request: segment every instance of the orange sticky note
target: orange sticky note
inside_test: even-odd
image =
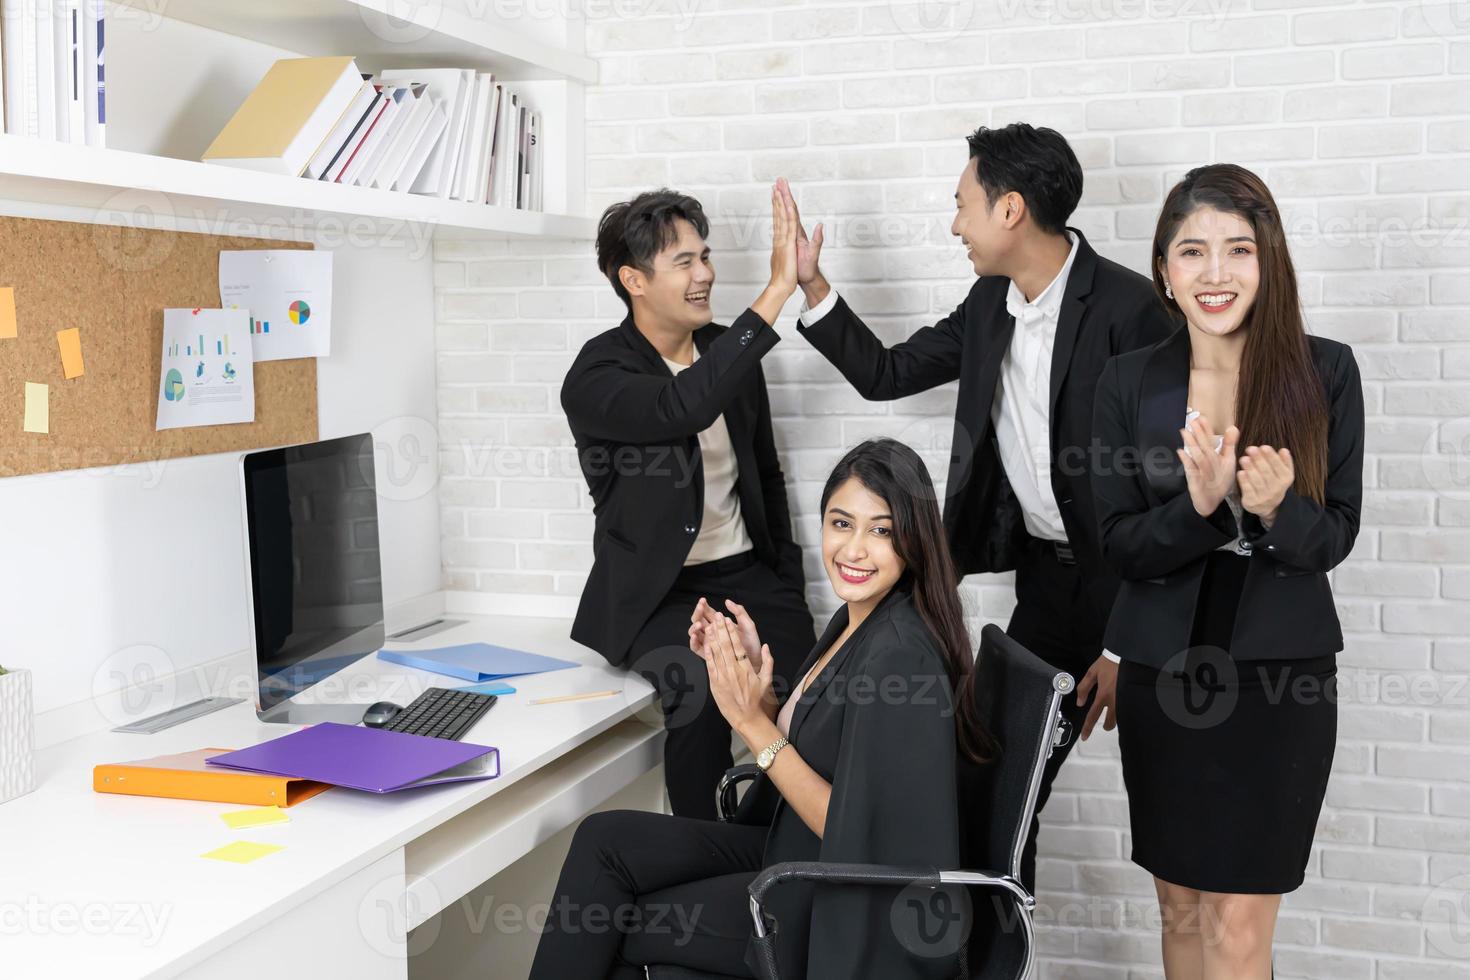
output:
[[[65,379],[72,379],[83,375],[85,371],[83,362],[79,328],[70,328],[56,332],[64,374]]]
[[[0,287],[0,339],[8,339],[17,337],[17,326],[14,293],[14,287]]]

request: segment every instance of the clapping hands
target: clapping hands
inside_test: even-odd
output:
[[[1190,497],[1197,511],[1206,518],[1217,509],[1233,485],[1239,486],[1242,509],[1259,517],[1269,529],[1286,492],[1294,483],[1294,467],[1289,449],[1275,449],[1269,445],[1249,446],[1237,460],[1239,429],[1232,425],[1226,429],[1219,449],[1215,448],[1216,436],[1207,419],[1200,414],[1181,431],[1184,446],[1177,451],[1183,464]]]
[[[704,660],[709,675],[710,691],[722,715],[734,731],[741,732],[756,721],[773,721],[778,711],[773,685],[773,661],[768,646],[760,644],[753,622],[741,606],[727,599],[726,604],[737,617],[736,622],[715,611],[701,598],[693,615],[689,634],[691,650]]]
[[[1239,429],[1232,425],[1226,429],[1220,448],[1216,449],[1216,436],[1209,422],[1202,414],[1192,419],[1181,432],[1184,446],[1176,451],[1183,464],[1189,494],[1197,512],[1207,518],[1220,506],[1234,482]]]

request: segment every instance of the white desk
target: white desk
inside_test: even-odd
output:
[[[566,620],[451,615],[468,623],[398,648],[430,647],[481,640],[576,660],[585,666],[510,680],[517,692],[503,697],[463,740],[498,747],[503,774],[496,779],[378,795],[336,788],[288,809],[289,823],[233,832],[218,816],[241,806],[93,793],[92,766],[206,747],[241,748],[295,730],[296,726],[261,724],[247,702],[151,736],[102,732],[67,741],[38,753],[38,790],[0,807],[0,973],[16,980],[86,977],[271,976],[404,980],[408,972],[407,930],[418,926],[662,761],[652,687],[607,666],[601,658],[569,640]],[[367,658],[352,667],[354,701],[393,700],[403,705],[426,686],[458,686],[464,682]],[[245,866],[201,859],[202,853],[240,839],[287,845],[286,849]],[[618,688],[620,696],[533,707],[531,697]]]

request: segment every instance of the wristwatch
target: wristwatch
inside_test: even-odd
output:
[[[761,750],[756,759],[756,765],[763,772],[768,771],[779,751],[789,744],[787,737],[781,737]]]

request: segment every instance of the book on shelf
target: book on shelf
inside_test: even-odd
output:
[[[37,102],[38,138],[47,141],[55,141],[57,137],[55,15],[50,3],[39,3],[29,0],[36,7],[35,20],[36,34],[35,53],[36,59],[35,68],[36,76],[35,87]]]
[[[317,150],[356,98],[363,82],[353,57],[315,57],[277,60],[204,153],[203,159],[212,163],[292,176],[301,175]]]
[[[59,19],[59,47],[63,56],[58,65],[58,91],[64,99],[67,141],[76,144],[86,144],[85,81],[85,59],[86,51],[83,21],[83,0],[57,0]]]
[[[83,57],[82,66],[85,141],[88,146],[103,147],[106,141],[105,80],[105,0],[82,0]]]
[[[341,182],[342,175],[355,159],[368,137],[387,113],[389,104],[388,93],[383,90],[381,86],[374,85],[374,100],[365,118],[353,131],[326,170],[323,179],[332,182]]]
[[[409,83],[408,107],[403,111],[401,119],[374,170],[364,181],[366,185],[381,189],[391,186],[404,164],[410,152],[415,148],[430,117],[434,102],[425,85]]]
[[[377,90],[368,80],[364,79],[354,99],[339,119],[331,132],[318,148],[305,168],[304,175],[312,179],[319,179],[335,160],[349,138],[363,122],[379,97]]]
[[[483,155],[486,138],[486,128],[490,121],[489,108],[496,91],[492,74],[479,72],[476,76],[467,133],[456,168],[456,174],[452,196],[458,200],[473,201],[473,190],[480,172],[480,161]]]
[[[444,103],[434,99],[431,104],[427,120],[414,147],[410,149],[401,168],[389,187],[396,190],[409,191],[417,180],[434,148],[440,144],[448,123]]]
[[[383,86],[381,90],[385,98],[385,109],[374,126],[370,130],[340,178],[341,184],[362,185],[365,177],[371,173],[406,109],[405,101],[410,95],[408,86]]]

